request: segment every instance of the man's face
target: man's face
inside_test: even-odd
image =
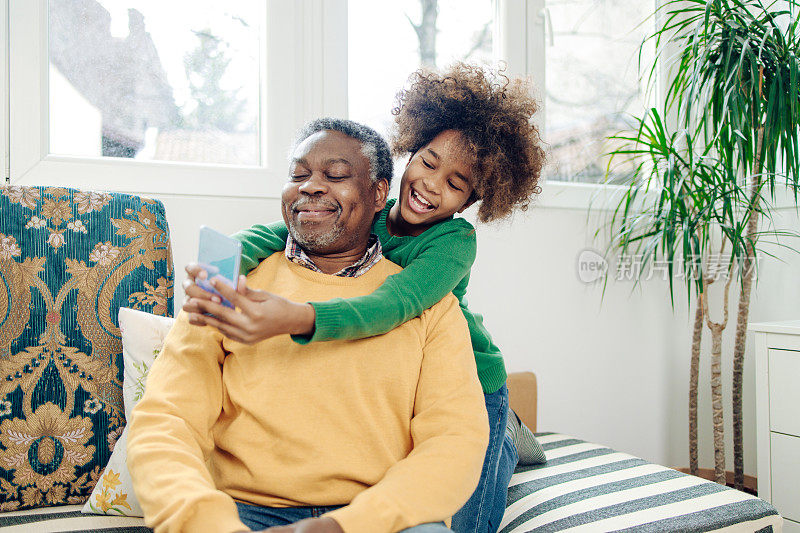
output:
[[[291,235],[309,254],[323,255],[345,253],[364,248],[368,240],[374,215],[385,206],[388,185],[384,179],[374,184],[370,178],[370,166],[368,158],[363,154],[361,142],[338,131],[326,130],[313,134],[295,148],[290,166],[290,177],[282,192],[282,213]]]

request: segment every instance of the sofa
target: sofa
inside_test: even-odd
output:
[[[758,498],[728,487],[638,458],[573,436],[551,432],[537,432],[536,406],[537,386],[535,374],[529,373],[511,373],[508,382],[510,406],[533,431],[545,454],[546,463],[527,466],[518,466],[510,482],[506,511],[500,526],[500,533],[544,532],[562,531],[701,532],[709,531],[777,533],[782,531],[783,520],[773,506]]]
[[[0,187],[0,530],[4,532],[89,531],[148,531],[141,518],[82,513],[83,505],[101,479],[108,479],[104,469],[124,429],[122,340],[118,319],[119,308],[126,307],[168,317],[173,313],[173,270],[169,234],[163,205],[156,200],[130,195],[52,187]],[[782,520],[774,508],[758,498],[567,435],[545,432],[535,434],[545,453],[546,463],[518,467],[510,483],[507,510],[500,528],[502,533],[573,530],[596,531],[712,531],[781,532]],[[510,404],[527,426],[536,431],[536,376],[520,372],[509,377]]]

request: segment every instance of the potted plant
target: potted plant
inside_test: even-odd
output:
[[[759,231],[759,218],[771,217],[776,187],[787,186],[796,207],[800,157],[800,42],[796,0],[765,2],[758,0],[667,0],[655,11],[656,29],[647,39],[656,46],[656,62],[646,71],[651,89],[660,72],[666,72],[665,96],[662,108],[654,108],[638,119],[635,133],[614,135],[607,176],[614,174],[621,161],[628,170],[628,182],[617,199],[609,221],[610,247],[624,254],[637,253],[645,265],[650,261],[667,261],[672,295],[676,264],[683,264],[687,298],[696,304],[691,353],[689,419],[690,471],[697,474],[697,388],[702,332],[705,324],[712,333],[711,375],[716,481],[725,484],[725,465],[721,376],[722,334],[728,324],[728,295],[732,278],[740,282],[733,359],[733,413],[734,485],[743,488],[742,375],[750,300],[759,252],[758,241],[765,235],[798,235],[787,231]],[[722,271],[727,278],[721,304],[722,321],[712,321],[708,289]]]

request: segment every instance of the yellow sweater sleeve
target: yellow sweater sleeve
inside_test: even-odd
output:
[[[408,456],[391,467],[380,482],[357,495],[349,505],[327,514],[337,521],[346,533],[372,533],[380,531],[393,532],[424,523],[442,521],[453,515],[466,501],[477,485],[489,438],[488,417],[472,351],[468,329],[455,297],[449,295],[429,310],[422,364],[419,377],[411,426],[414,448]]]
[[[145,395],[134,410],[129,430],[128,451],[128,464],[137,496],[144,511],[146,523],[158,532],[232,532],[249,530],[239,519],[234,499],[216,488],[206,463],[214,444],[211,428],[221,413],[222,393],[221,365],[224,357],[220,336],[211,328],[201,328],[190,325],[182,311],[165,341],[164,347],[149,372]]]

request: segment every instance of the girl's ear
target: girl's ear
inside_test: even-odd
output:
[[[464,212],[467,209],[474,204],[477,200],[477,198],[476,198],[471,195],[470,197],[465,203],[457,212],[460,213]]]
[[[408,157],[406,161],[405,166],[407,168],[416,155],[421,149],[420,147],[420,149],[408,152]]]
[[[477,202],[479,198],[478,197],[476,193],[473,188],[473,190],[465,203],[465,204],[456,212],[461,213]]]

